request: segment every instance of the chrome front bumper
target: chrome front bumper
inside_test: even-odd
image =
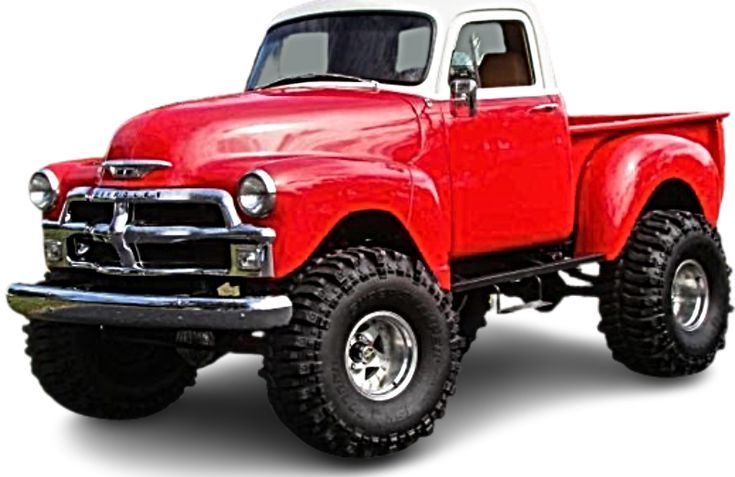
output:
[[[30,319],[84,325],[160,329],[258,331],[289,325],[292,313],[292,302],[285,296],[252,297],[231,299],[219,298],[198,298],[179,296],[154,296],[93,292],[41,285],[30,285],[16,284],[9,287],[7,298],[11,309]]]

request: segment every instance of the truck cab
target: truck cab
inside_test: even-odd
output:
[[[43,212],[44,251],[49,272],[41,283],[11,285],[7,298],[12,309],[27,318],[28,352],[42,388],[63,406],[82,415],[111,419],[141,418],[164,409],[194,383],[197,371],[228,353],[262,353],[269,397],[279,418],[302,439],[319,450],[347,457],[372,457],[404,449],[432,432],[455,388],[462,359],[491,312],[505,314],[527,309],[550,312],[567,296],[591,297],[600,300],[601,325],[614,358],[635,372],[662,377],[682,377],[706,370],[724,345],[730,306],[729,270],[717,228],[724,188],[723,113],[570,116],[558,89],[537,11],[524,0],[416,0],[407,4],[374,0],[311,1],[279,15],[268,29],[244,92],[165,106],[136,116],[120,127],[103,157],[55,163],[33,174],[29,186],[31,202]],[[581,268],[597,264],[597,273]]]
[[[366,12],[342,3],[323,2],[284,13],[274,23],[258,56],[248,86],[255,90],[283,76],[304,74],[317,76],[324,73],[383,80],[379,88],[408,94],[433,103],[420,104],[419,122],[427,121],[426,130],[431,132],[431,125],[440,124],[447,139],[441,159],[434,165],[432,157],[416,158],[416,166],[429,172],[434,183],[450,177],[451,187],[442,193],[452,212],[447,231],[451,231],[450,257],[454,258],[560,241],[571,236],[575,219],[571,147],[566,115],[535,8],[520,2],[484,2],[476,7],[435,2],[418,13],[407,6],[399,15],[393,6],[372,3]],[[378,40],[357,26],[372,23],[381,26],[373,31]],[[299,21],[310,8],[322,15]],[[322,41],[320,54],[300,55],[300,50],[316,51]],[[504,207],[497,207],[496,197],[503,197]]]

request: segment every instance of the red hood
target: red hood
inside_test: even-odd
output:
[[[418,103],[417,98],[390,92],[354,89],[285,88],[195,101],[168,106],[146,113],[131,120],[118,131],[112,142],[107,159],[155,159],[172,162],[173,168],[151,172],[145,179],[136,181],[121,181],[106,177],[99,180],[98,185],[134,187],[216,186],[211,181],[216,170],[232,170],[235,163],[245,169],[260,167],[266,162],[285,158],[317,156],[408,162],[419,153],[421,145],[419,124],[412,103]]]

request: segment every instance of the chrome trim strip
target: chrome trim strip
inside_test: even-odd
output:
[[[272,229],[260,228],[249,225],[241,225],[231,228],[205,228],[182,226],[165,227],[161,226],[126,226],[123,233],[127,244],[150,243],[176,243],[180,242],[212,239],[262,241],[269,242],[275,240],[275,233]],[[70,223],[59,225],[55,222],[44,221],[44,228],[49,231],[56,230],[65,232],[69,234],[82,233],[98,238],[105,238],[113,234],[113,228],[109,225],[103,224],[92,226],[80,223]]]
[[[292,317],[292,301],[286,296],[247,297],[243,298],[203,298],[183,296],[150,296],[95,292],[41,285],[14,284],[8,288],[7,301],[13,310],[29,319],[88,325],[145,328],[223,330],[241,331],[252,330],[264,330],[287,325]]]
[[[247,175],[253,175],[257,177],[262,180],[266,187],[267,193],[274,196],[277,192],[277,187],[275,182],[273,178],[264,170],[259,169],[252,172]]]
[[[54,172],[50,169],[46,168],[38,172],[45,175],[55,194],[58,201],[60,191],[60,182],[58,178]]]
[[[247,215],[254,218],[264,218],[269,216],[275,208],[277,195],[277,186],[274,179],[265,170],[259,169],[248,174],[242,179],[238,188],[238,195],[243,183],[248,177],[253,176],[261,180],[265,186],[269,203],[265,210],[258,214],[252,214],[240,204],[240,209]]]
[[[164,168],[168,168],[172,167],[172,163],[167,161],[160,160],[144,159],[117,159],[115,160],[106,160],[102,163],[102,167],[108,168],[109,167],[128,167],[143,166]]]
[[[190,275],[231,276],[262,278],[272,278],[275,274],[273,259],[273,243],[276,237],[275,230],[242,223],[231,195],[225,191],[216,189],[142,189],[138,190],[80,187],[69,192],[59,221],[43,221],[45,238],[63,240],[74,234],[83,234],[113,245],[120,259],[120,266],[109,267],[92,263],[72,261],[65,249],[65,261],[47,264],[52,268],[72,268],[96,271],[100,273],[115,275],[142,275],[147,276]],[[161,244],[199,241],[209,239],[232,241],[231,249],[240,243],[254,243],[262,245],[265,260],[261,272],[248,272],[237,270],[233,262],[230,270],[189,268],[183,269],[151,269],[142,267],[136,258],[135,246],[142,244]],[[207,228],[180,226],[141,226],[129,225],[129,205],[135,203],[207,203],[219,206],[223,216],[226,228]],[[91,225],[69,222],[69,205],[77,201],[114,203],[113,219],[110,224]]]

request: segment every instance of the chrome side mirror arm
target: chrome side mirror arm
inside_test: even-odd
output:
[[[474,117],[477,113],[477,98],[478,84],[475,79],[455,79],[450,82],[451,100],[451,110],[453,115],[457,117]]]

